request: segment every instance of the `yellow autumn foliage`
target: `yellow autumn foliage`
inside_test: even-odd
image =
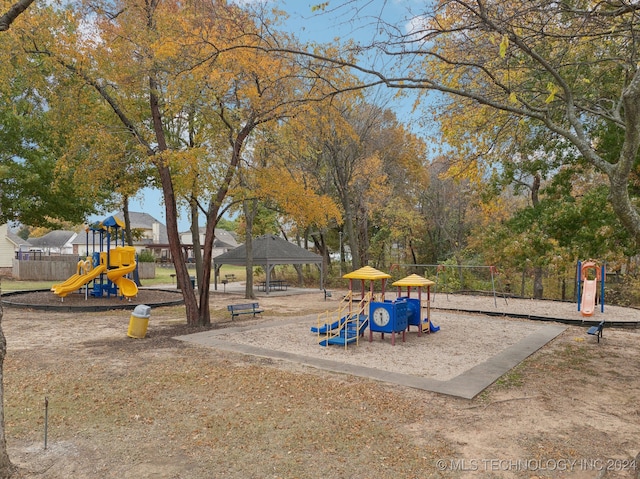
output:
[[[309,179],[305,179],[300,173],[294,173],[281,166],[271,166],[256,171],[255,180],[256,187],[252,192],[258,196],[269,200],[277,205],[278,210],[295,221],[299,228],[304,228],[312,225],[318,228],[324,228],[332,221],[341,222],[341,214],[335,202],[329,196],[316,193]]]

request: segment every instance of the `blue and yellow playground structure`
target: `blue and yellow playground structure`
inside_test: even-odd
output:
[[[63,300],[68,294],[85,289],[85,300],[90,296],[94,297],[111,296],[131,298],[138,294],[138,286],[134,281],[128,278],[136,269],[137,265],[135,248],[124,245],[124,225],[120,219],[111,216],[100,222],[86,227],[87,240],[86,251],[89,252],[89,232],[93,232],[93,253],[77,262],[77,272],[65,281],[52,286],[51,291]],[[118,246],[118,236],[122,236],[122,246]],[[100,239],[96,248],[96,235]],[[114,247],[111,246],[112,238],[115,242]],[[93,287],[88,287],[91,282]],[[118,234],[120,229],[122,234]]]
[[[317,334],[319,346],[340,345],[346,348],[353,343],[358,344],[360,338],[364,336],[364,332],[369,328],[369,341],[373,342],[373,333],[380,333],[383,340],[385,333],[391,333],[391,344],[395,346],[395,335],[402,333],[402,338],[405,342],[405,333],[413,326],[417,326],[419,337],[424,333],[437,332],[440,328],[430,321],[430,288],[435,282],[414,274],[393,283],[397,288],[397,297],[393,300],[385,300],[385,290],[386,282],[391,276],[374,268],[367,266],[342,276],[349,281],[349,290],[335,311],[321,313],[318,317],[317,326],[312,327],[311,331]],[[360,297],[356,298],[353,289],[353,280],[361,280]],[[422,291],[425,287],[427,292],[426,307],[427,315],[423,317],[423,304]],[[374,281],[381,281],[381,292],[377,295],[374,291]],[[411,288],[417,289],[417,298],[411,296]],[[401,292],[406,287],[406,296]],[[369,284],[368,292],[366,286],[367,280]]]

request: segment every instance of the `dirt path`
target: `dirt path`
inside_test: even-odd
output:
[[[126,338],[129,312],[82,313],[47,313],[5,308],[3,326],[9,347],[5,365],[5,418],[10,457],[20,468],[19,478],[84,478],[346,478],[510,477],[636,478],[631,462],[640,450],[639,330],[607,329],[600,344],[575,325],[471,401],[323,371],[290,363],[214,350],[177,341],[172,337],[190,332],[184,325],[182,307],[154,308],[146,340]],[[328,308],[319,293],[290,298],[260,298],[267,320],[304,316]],[[229,326],[226,296],[213,295],[212,308],[218,327]],[[44,449],[44,398],[49,401],[48,448]]]

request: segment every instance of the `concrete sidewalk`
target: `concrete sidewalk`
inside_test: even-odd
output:
[[[503,375],[564,331],[567,327],[553,324],[544,324],[515,344],[506,348],[487,360],[478,364],[470,364],[469,369],[447,381],[413,375],[387,371],[381,369],[299,354],[221,339],[221,335],[235,332],[259,335],[261,329],[273,327],[273,323],[266,322],[208,331],[177,337],[175,339],[222,350],[279,360],[289,361],[324,370],[366,378],[468,399],[472,399]],[[277,322],[280,327],[304,321],[299,318]]]

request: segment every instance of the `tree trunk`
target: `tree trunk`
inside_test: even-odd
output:
[[[4,397],[3,374],[3,365],[6,352],[6,339],[3,332],[2,327],[3,310],[0,304],[0,479],[10,478],[16,467],[11,462],[7,452],[5,433],[4,412]]]
[[[541,267],[534,267],[534,277],[533,292],[534,298],[539,300],[543,299],[543,281],[542,283],[543,276],[543,272]]]
[[[167,234],[171,253],[176,273],[176,282],[180,285],[184,300],[188,325],[193,326],[201,324],[200,313],[194,291],[191,285],[190,276],[182,250],[177,223],[177,212],[176,199],[170,170],[162,156],[162,152],[167,151],[167,145],[163,127],[161,114],[156,93],[158,86],[152,74],[149,78],[150,91],[149,96],[150,109],[153,121],[154,132],[156,137],[159,153],[155,155],[154,162],[160,178],[165,206]]]
[[[193,256],[195,264],[196,272],[197,285],[200,286],[203,280],[203,263],[201,246],[200,241],[200,235],[198,219],[198,210],[197,203],[193,197],[190,202],[190,208],[191,224],[190,228],[192,236]]]
[[[354,226],[353,217],[350,215],[345,214],[345,225],[347,232],[348,241],[351,251],[351,255],[352,269],[356,270],[360,268],[360,260],[358,252],[358,247],[357,234],[355,234],[355,230]]]
[[[359,258],[359,263],[360,267],[366,266],[369,261],[369,243],[368,220],[367,210],[363,207],[360,207],[357,219],[357,226],[358,230],[357,234],[358,238],[358,247],[357,254]]]
[[[534,270],[533,295],[534,299],[543,299],[543,283],[542,279],[543,273],[541,266],[536,266]],[[539,204],[539,193],[541,185],[541,176],[538,171],[534,176],[531,191],[532,206],[537,207]]]
[[[125,234],[126,242],[128,246],[133,246],[133,236],[131,228],[130,216],[129,207],[129,198],[127,195],[123,195],[122,207],[125,226]],[[133,279],[138,287],[142,286],[140,279],[139,270],[140,269],[136,268],[133,273],[134,278]]]
[[[294,264],[294,268],[297,274],[297,283],[301,288],[304,284],[303,265],[299,264]],[[296,232],[296,243],[298,247],[303,247],[300,235]],[[308,244],[305,237],[304,249],[308,251]]]
[[[245,217],[245,221],[246,225],[245,232],[246,262],[246,280],[245,297],[248,299],[255,299],[255,295],[253,285],[253,260],[252,237],[253,224],[257,209],[257,199],[250,200],[252,201],[246,200],[243,203],[243,210]],[[264,272],[268,274],[268,270]]]
[[[123,215],[125,226],[125,236],[127,245],[133,246],[133,236],[131,228],[130,216],[129,207],[129,196],[124,195],[122,199],[122,203]]]

